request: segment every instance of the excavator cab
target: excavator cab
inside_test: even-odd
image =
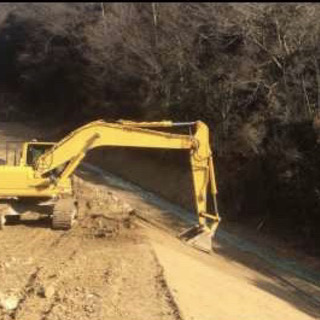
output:
[[[28,142],[24,143],[22,152],[22,156],[20,161],[20,165],[23,166],[27,165],[28,166],[33,166],[36,162],[38,158],[51,148],[54,144],[55,143],[47,142],[38,142],[32,141],[34,142]]]
[[[8,166],[33,166],[39,156],[40,156],[50,149],[54,144],[50,142],[39,142],[33,139],[32,142],[16,141],[7,141],[3,142],[0,146],[0,164]]]

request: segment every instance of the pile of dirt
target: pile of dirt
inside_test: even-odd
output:
[[[133,227],[134,210],[131,206],[120,199],[104,186],[99,186],[97,187],[79,177],[75,176],[73,179],[75,194],[78,204],[78,226],[84,236],[89,237],[106,238],[115,237],[120,234]]]

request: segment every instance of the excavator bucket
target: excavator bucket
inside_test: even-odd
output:
[[[218,225],[218,221],[211,229],[210,231],[206,230],[204,227],[197,225],[187,229],[178,235],[178,238],[187,244],[197,249],[210,254],[213,252],[214,244],[214,238]]]

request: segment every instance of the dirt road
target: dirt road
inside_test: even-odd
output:
[[[179,223],[179,219],[171,218],[170,213],[149,202],[132,190],[113,186],[104,179],[88,171],[80,170],[76,179],[77,195],[81,202],[78,224],[70,231],[51,231],[49,219],[36,220],[36,213],[29,213],[19,222],[7,226],[0,234],[0,319],[34,319],[104,319],[191,319],[195,320],[228,319],[320,319],[319,306],[316,299],[319,293],[318,288],[310,283],[305,290],[281,277],[258,259],[249,258],[239,251],[229,255],[217,253],[209,255],[197,251],[178,241],[173,235],[154,226],[161,225],[167,230]],[[8,138],[32,137],[34,133],[26,127],[6,124],[0,136]],[[140,216],[154,224],[143,221],[131,214],[133,208]]]

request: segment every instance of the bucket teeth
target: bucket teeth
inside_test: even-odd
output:
[[[183,239],[181,240],[188,241],[190,239],[203,232],[203,228],[198,225],[195,225],[185,230],[178,235],[178,238]]]

